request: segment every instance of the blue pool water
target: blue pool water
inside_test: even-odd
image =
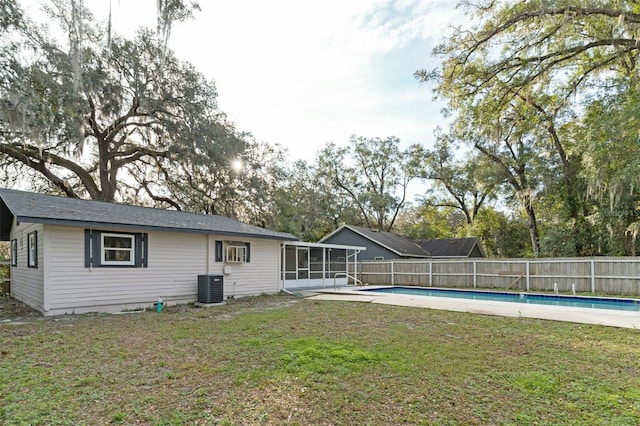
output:
[[[546,305],[569,307],[621,310],[630,311],[640,311],[640,299],[590,297],[555,295],[534,294],[522,293],[509,293],[486,291],[458,290],[448,289],[436,289],[416,287],[386,287],[384,288],[370,289],[360,290],[372,293],[399,294],[421,296],[427,296],[456,298],[470,300],[483,300]]]

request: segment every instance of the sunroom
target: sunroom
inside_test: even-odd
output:
[[[365,247],[293,241],[288,241],[282,244],[281,286],[283,290],[288,291],[307,289],[329,288],[358,284],[360,283],[357,277],[357,269],[358,253],[365,250]]]

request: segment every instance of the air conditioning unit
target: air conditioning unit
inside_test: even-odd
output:
[[[198,275],[198,291],[197,302],[203,304],[208,304],[223,303],[224,299],[223,292],[223,275]]]

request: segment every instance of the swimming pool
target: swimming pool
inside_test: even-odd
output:
[[[585,296],[573,296],[518,293],[506,293],[502,292],[446,289],[437,289],[418,287],[385,287],[383,288],[363,289],[358,291],[370,293],[397,294],[454,298],[469,300],[481,300],[544,305],[601,309],[632,311],[640,311],[640,300],[628,298],[608,298]]]

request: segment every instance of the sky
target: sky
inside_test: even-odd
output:
[[[432,69],[437,65],[430,53],[459,14],[451,0],[391,1],[365,0],[325,0],[321,1],[279,0],[199,0],[201,8],[193,20],[173,25],[169,44],[179,58],[190,62],[209,79],[216,82],[219,106],[236,125],[238,130],[252,133],[256,140],[279,144],[287,149],[290,160],[303,159],[311,162],[326,142],[333,142],[340,146],[347,146],[351,135],[384,138],[397,135],[404,147],[414,143],[432,145],[434,128],[447,125],[439,112],[444,104],[433,101],[432,86],[418,82],[412,75],[418,69]],[[111,3],[114,32],[131,36],[140,25],[155,27],[157,0],[83,0],[97,18],[106,20]],[[44,0],[24,0],[28,13],[40,7]]]
[[[256,140],[285,147],[290,162],[300,159],[312,162],[320,149],[330,141],[341,147],[348,145],[351,135],[373,138],[399,137],[402,149],[416,142],[430,148],[434,141],[434,131],[438,126],[446,128],[447,122],[440,112],[445,103],[433,100],[433,85],[418,82],[413,75],[417,69],[434,69],[438,64],[430,52],[462,15],[451,0],[198,0],[201,8],[192,20],[174,24],[168,44],[179,58],[189,62],[217,85],[219,107],[236,126],[239,131],[250,132]],[[157,0],[82,0],[98,20],[106,21],[111,7],[113,32],[131,37],[140,26],[155,28]],[[29,16],[43,16],[40,10],[49,0],[21,0],[22,5]],[[426,182],[413,182],[410,189],[412,199],[426,190]]]

